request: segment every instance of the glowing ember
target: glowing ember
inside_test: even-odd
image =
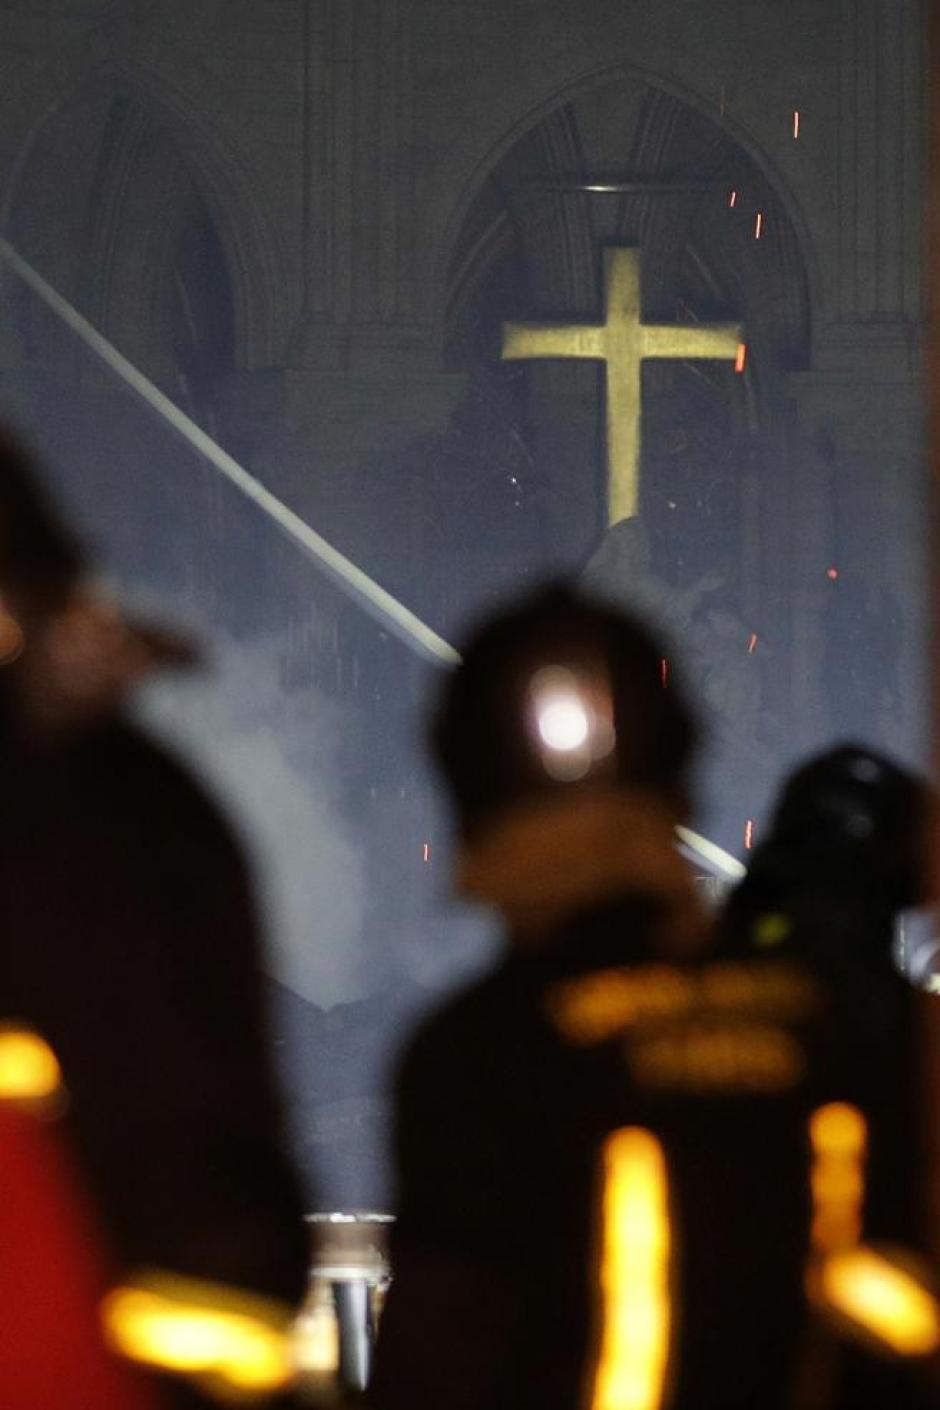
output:
[[[745,369],[747,357],[747,343],[739,343],[735,363],[735,373],[743,373]]]
[[[424,842],[422,852],[424,863],[429,863],[431,859],[431,846],[429,842]]]
[[[758,240],[761,239],[763,230],[763,212],[758,212],[756,216],[754,238]]]
[[[667,658],[662,658],[660,664],[660,668],[661,684],[663,689],[666,689],[668,685],[669,667],[669,663]]]
[[[753,848],[753,836],[754,826],[753,819],[747,819],[745,824],[744,833],[744,846],[747,851]]]
[[[839,571],[835,566],[831,566],[827,569],[826,574],[827,578],[831,581],[836,581],[839,577]]]
[[[737,190],[731,190],[729,197],[728,204],[730,208],[735,208],[738,200],[738,194]]]
[[[800,114],[799,110],[794,110],[793,117],[793,139],[798,141],[800,134]]]
[[[756,650],[758,643],[758,635],[755,633],[751,633],[748,640],[747,650],[749,654],[753,654]]]

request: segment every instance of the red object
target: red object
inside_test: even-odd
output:
[[[839,572],[837,568],[832,566],[827,569],[826,577],[835,582],[839,577]]]
[[[0,1398],[4,1410],[78,1410],[78,1406],[102,1410],[159,1410],[159,1399],[132,1369],[121,1363],[105,1346],[99,1322],[99,1306],[108,1281],[90,1217],[53,1131],[27,1113],[0,1103],[0,1322]]]

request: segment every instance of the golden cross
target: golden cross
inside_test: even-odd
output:
[[[606,399],[609,523],[636,516],[639,506],[641,395],[641,361],[646,358],[677,359],[716,359],[741,361],[743,344],[741,325],[645,325],[641,320],[640,277],[640,250],[620,246],[604,250],[604,324],[558,325],[543,323],[509,323],[504,325],[502,355],[505,360],[572,358],[602,360],[606,365]]]

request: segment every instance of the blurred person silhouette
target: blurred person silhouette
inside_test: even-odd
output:
[[[134,684],[153,669],[192,660],[190,648],[161,630],[129,623],[88,580],[84,552],[44,497],[29,455],[6,433],[0,441],[0,845],[0,1014],[35,1027],[57,1053],[70,1097],[69,1126],[76,1159],[122,1277],[154,1271],[295,1306],[305,1293],[308,1260],[301,1194],[283,1143],[280,1109],[265,1039],[259,940],[250,885],[240,852],[217,810],[183,768],[124,718],[122,707]],[[181,1382],[172,1389],[180,1405],[203,1402]]]
[[[664,689],[660,645],[631,618],[554,587],[484,625],[444,690],[432,737],[455,804],[460,838],[457,883],[465,893],[499,907],[508,941],[500,964],[430,1018],[409,1045],[399,1071],[395,1131],[399,1218],[393,1241],[393,1280],[379,1334],[371,1398],[378,1410],[657,1410],[748,1410],[793,1407],[805,1311],[804,1272],[811,1220],[806,1124],[818,995],[811,974],[788,960],[712,956],[689,873],[675,847],[674,827],[686,817],[696,730],[673,673]]]
[[[783,784],[765,838],[753,853],[748,873],[729,898],[718,931],[724,953],[746,958],[793,958],[813,974],[820,997],[821,1019],[814,1064],[815,1102],[848,1104],[855,1113],[859,1139],[858,1208],[853,1241],[869,1247],[904,1250],[902,1262],[926,1267],[928,1167],[924,1123],[925,1066],[917,1008],[937,1000],[919,993],[902,970],[902,963],[916,968],[916,957],[902,954],[902,913],[926,904],[926,834],[931,791],[924,780],[868,746],[845,743],[801,764]],[[884,1342],[870,1336],[814,1348],[818,1371],[828,1383],[828,1404],[848,1410],[933,1403],[937,1390],[925,1382],[916,1361],[891,1356]]]

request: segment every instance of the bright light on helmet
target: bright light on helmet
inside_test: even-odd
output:
[[[548,748],[560,751],[578,750],[587,741],[590,725],[588,714],[582,702],[576,695],[559,693],[556,698],[547,698],[538,708],[537,724],[541,739]]]
[[[542,761],[548,775],[560,781],[576,781],[585,777],[596,762],[608,756],[612,751],[615,737],[610,717],[611,712],[609,698],[593,684],[587,684],[566,667],[552,666],[537,671],[530,682],[529,692],[533,707],[535,732]]]

